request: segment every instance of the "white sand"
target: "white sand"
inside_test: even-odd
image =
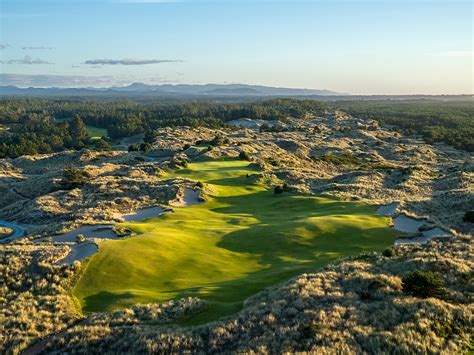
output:
[[[199,201],[200,192],[202,191],[198,190],[195,190],[187,188],[186,187],[183,197],[179,200],[174,202],[170,205],[177,207],[190,206],[195,205],[201,203],[201,201]]]
[[[98,247],[95,243],[89,242],[79,243],[81,244],[70,245],[71,251],[66,257],[62,259],[56,263],[61,264],[71,263],[77,260],[79,261],[84,259],[92,255],[98,251]]]
[[[426,243],[430,240],[436,238],[448,238],[452,237],[452,234],[438,227],[434,227],[433,223],[429,223],[420,220],[416,220],[405,215],[402,214],[393,219],[394,225],[394,229],[401,231],[405,233],[419,233],[419,227],[423,225],[431,226],[435,228],[433,228],[422,232],[420,236],[415,237],[411,238],[401,238],[395,241],[394,245],[403,244],[407,244]]]
[[[82,234],[86,238],[111,239],[118,239],[118,238],[112,229],[113,225],[109,224],[104,224],[102,225],[84,225],[64,234],[52,236],[53,242],[58,243],[65,243],[76,242],[77,235]]]
[[[391,216],[395,215],[397,209],[399,205],[399,203],[398,202],[394,202],[387,205],[383,205],[378,208],[376,212],[379,215],[387,216]]]
[[[403,214],[401,214],[397,216],[397,217],[393,219],[394,227],[396,230],[407,233],[418,233],[419,231],[419,227],[423,225],[432,225],[432,224],[425,222],[427,221],[413,219]]]
[[[127,214],[123,214],[122,217],[123,217],[125,222],[139,222],[144,220],[148,218],[153,218],[157,217],[163,213],[164,212],[165,212],[163,208],[159,207],[149,207],[151,208],[147,208],[141,209],[135,212]]]

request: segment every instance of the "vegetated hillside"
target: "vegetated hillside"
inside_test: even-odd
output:
[[[0,100],[0,126],[5,129],[0,132],[1,141],[0,148],[0,158],[56,152],[66,149],[80,149],[86,146],[100,150],[108,150],[115,139],[152,131],[160,127],[179,126],[192,126],[221,127],[228,121],[244,117],[266,120],[284,120],[288,117],[304,118],[307,114],[318,114],[325,111],[325,105],[319,102],[310,100],[304,101],[300,100],[280,99],[255,103],[239,104],[186,103],[170,105],[153,104],[149,105],[140,105],[124,101],[109,103],[82,102],[63,100],[25,99],[8,99]],[[109,138],[91,140],[83,124],[107,130]]]
[[[474,151],[474,102],[472,99],[468,101],[445,102],[424,100],[404,100],[396,101],[392,100],[376,101],[354,101],[338,102],[334,105],[344,111],[356,117],[372,119],[375,119],[384,124],[392,125],[401,130],[407,134],[418,134],[423,136],[428,143],[437,142],[444,142],[457,148],[466,150],[472,152]]]
[[[330,265],[320,272],[302,275],[278,287],[270,288],[247,301],[242,312],[225,320],[195,328],[167,327],[169,323],[186,320],[207,307],[197,299],[185,299],[160,305],[137,306],[127,310],[97,315],[49,340],[46,350],[73,353],[168,353],[194,352],[199,353],[257,352],[268,353],[307,351],[318,353],[460,353],[472,346],[474,308],[473,303],[473,247],[472,240],[457,239],[451,242],[431,242],[426,245],[406,245],[387,250],[383,254],[369,254]]]

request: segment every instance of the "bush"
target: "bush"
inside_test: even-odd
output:
[[[250,155],[245,151],[241,151],[239,154],[239,158],[243,160],[250,160]]]
[[[138,144],[133,144],[129,146],[128,149],[129,152],[139,151],[140,149],[140,145]]]
[[[95,145],[95,148],[100,151],[110,151],[111,149],[111,147],[108,142],[101,138],[102,139],[97,140],[94,145]]]
[[[277,194],[283,194],[281,193],[286,192],[290,191],[290,189],[289,185],[286,182],[282,185],[276,186],[274,189],[274,193]]]
[[[197,187],[202,189],[203,187],[204,189],[204,183],[200,181],[199,181],[194,185]]]
[[[63,183],[68,186],[72,187],[86,183],[88,178],[90,177],[90,174],[87,172],[79,169],[73,166],[71,166],[63,170],[63,178],[64,176]]]
[[[76,237],[76,242],[79,243],[83,243],[85,240],[85,236],[82,234],[78,234]]]
[[[387,288],[388,286],[386,282],[382,280],[376,279],[370,282],[368,286],[368,290],[372,292],[377,291],[381,289]]]
[[[391,258],[389,257],[391,257],[395,256],[397,253],[395,248],[391,247],[390,247],[386,249],[385,249],[382,254],[383,256]]]
[[[271,158],[273,159],[270,159],[268,160],[269,164],[270,164],[275,167],[279,167],[281,166],[281,162],[278,160]]]
[[[191,148],[191,144],[187,143],[185,145],[184,143],[183,150],[184,151],[188,149]]]
[[[439,274],[429,271],[425,272],[419,271],[409,273],[402,278],[402,288],[404,292],[410,294],[414,296],[425,298],[430,297],[441,298],[446,294],[446,290],[442,279]]]
[[[120,226],[115,226],[114,229],[114,231],[117,236],[118,237],[122,238],[123,237],[127,237],[131,235],[132,235],[133,231],[130,229],[126,227]]]
[[[140,145],[140,151],[145,152],[145,153],[151,150],[152,149],[152,145],[148,143],[143,143],[141,144]]]
[[[463,222],[470,223],[474,223],[474,210],[470,210],[465,213],[463,218]]]
[[[208,143],[212,146],[219,146],[223,144],[224,144],[224,138],[222,136],[218,135],[216,136]]]
[[[149,130],[145,132],[144,137],[143,139],[145,143],[149,143],[150,144],[154,143],[158,136],[158,132],[155,130]]]
[[[282,194],[284,191],[283,186],[278,185],[278,187],[277,185],[274,189],[274,193],[277,194]]]

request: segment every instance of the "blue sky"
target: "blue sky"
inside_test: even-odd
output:
[[[222,0],[218,1],[192,0],[173,1],[131,0],[1,0],[0,83],[24,86],[100,86],[125,85],[133,82],[158,83],[242,83],[325,89],[356,94],[456,94],[473,92],[473,43],[473,8],[470,1],[387,0],[383,1],[277,0]]]

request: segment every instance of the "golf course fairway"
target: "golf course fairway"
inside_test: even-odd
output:
[[[340,201],[332,198],[286,193],[278,195],[260,185],[251,184],[248,176],[259,172],[247,160],[215,160],[191,163],[188,168],[171,173],[162,178],[183,177],[203,182],[213,191],[208,201],[197,205],[175,208],[173,212],[138,223],[123,223],[140,235],[120,240],[110,240],[101,244],[98,253],[91,257],[73,292],[84,311],[104,311],[122,308],[138,303],[159,302],[171,299],[192,296],[200,297],[208,303],[206,310],[187,322],[191,324],[204,323],[239,311],[244,300],[267,287],[287,280],[301,273],[315,271],[333,260],[367,251],[381,250],[392,244],[399,233],[389,228],[390,218],[375,215],[373,207],[361,203]]]

